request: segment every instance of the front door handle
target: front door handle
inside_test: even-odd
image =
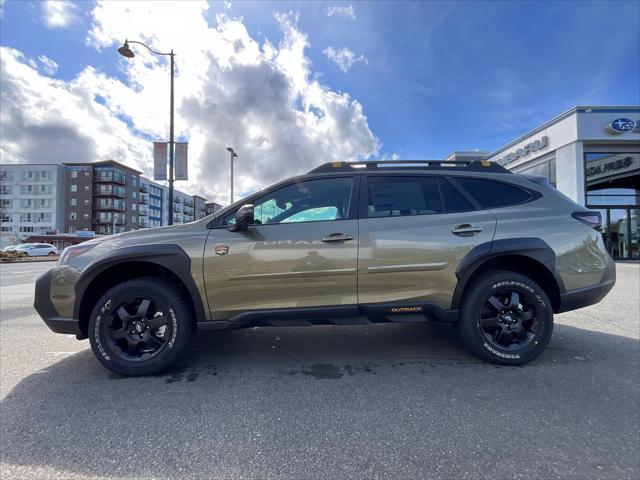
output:
[[[322,238],[322,242],[329,243],[333,243],[342,242],[346,241],[353,240],[353,236],[347,234],[341,233],[334,233]]]
[[[451,230],[453,234],[461,236],[470,236],[482,232],[483,228],[478,226],[474,226],[470,224],[463,224],[453,227]]]

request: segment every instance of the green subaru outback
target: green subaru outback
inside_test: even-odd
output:
[[[145,375],[163,371],[185,352],[196,330],[241,328],[259,325],[364,324],[383,322],[455,322],[465,346],[481,359],[514,366],[535,359],[551,341],[554,314],[600,302],[615,284],[615,266],[602,241],[599,213],[588,210],[563,196],[541,177],[525,177],[488,162],[388,162],[328,163],[304,175],[276,184],[199,221],[183,225],[130,232],[90,241],[65,249],[57,267],[45,273],[36,283],[35,307],[52,331],[89,339],[97,359],[108,368],[123,375]]]

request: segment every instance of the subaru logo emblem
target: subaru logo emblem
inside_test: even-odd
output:
[[[607,130],[615,134],[620,134],[634,130],[636,126],[636,122],[630,119],[626,118],[618,118],[609,123]]]

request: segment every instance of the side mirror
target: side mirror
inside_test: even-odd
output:
[[[228,227],[229,231],[245,231],[250,225],[254,223],[254,205],[250,204],[246,204],[241,207],[236,211],[235,216],[235,224]]]

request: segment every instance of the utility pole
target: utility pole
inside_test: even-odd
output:
[[[170,72],[171,76],[170,83],[170,128],[169,151],[169,176],[168,180],[169,186],[169,214],[168,221],[169,225],[173,225],[173,208],[174,186],[174,101],[174,60],[175,54],[173,49],[168,53],[158,52],[142,42],[136,41],[125,40],[123,46],[118,48],[118,52],[123,56],[130,59],[135,57],[134,52],[130,49],[129,43],[142,45],[153,54],[165,56],[170,56]]]
[[[170,207],[169,216],[169,225],[173,225],[173,216],[174,180],[174,55],[173,48],[170,53],[171,65],[170,99],[170,130],[169,153],[169,203]]]
[[[238,156],[231,147],[227,147],[226,149],[230,154],[230,204],[233,204],[234,200],[234,180],[233,176],[234,168],[233,169],[234,162],[234,158],[237,158]]]

